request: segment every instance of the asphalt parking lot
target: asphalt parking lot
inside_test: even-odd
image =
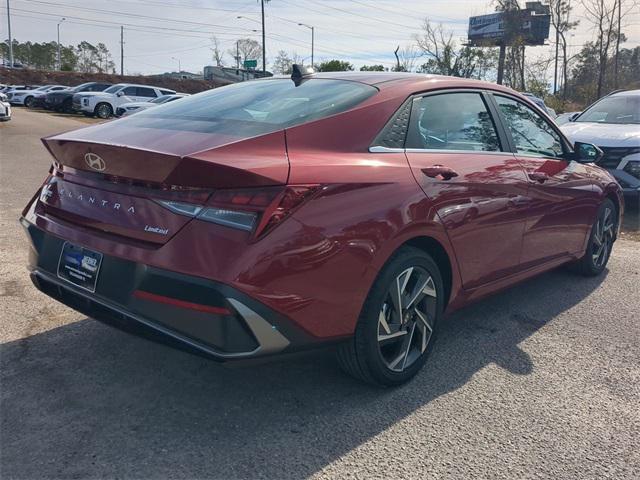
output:
[[[561,268],[452,315],[444,325],[429,366],[410,384],[394,390],[378,390],[356,383],[339,371],[330,354],[318,353],[288,361],[244,368],[223,368],[213,363],[106,327],[50,300],[31,286],[25,270],[27,244],[17,220],[22,209],[45,176],[51,160],[38,138],[84,125],[78,119],[15,109],[13,121],[0,125],[0,312],[0,475],[4,478],[298,478],[351,478],[640,479],[640,244],[631,232],[616,243],[606,276],[584,280]]]

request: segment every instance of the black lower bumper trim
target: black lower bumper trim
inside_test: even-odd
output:
[[[319,340],[311,337],[285,317],[270,309],[261,303],[229,286],[214,281],[148,266],[104,254],[95,292],[85,290],[57,275],[57,263],[65,241],[49,234],[22,220],[32,243],[29,260],[32,282],[44,293],[86,315],[129,332],[223,361],[258,357],[308,348],[319,344]],[[134,293],[139,290],[197,304],[223,307],[221,315],[158,303],[144,298],[138,298]]]

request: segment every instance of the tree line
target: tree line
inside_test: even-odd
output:
[[[86,73],[115,73],[115,65],[111,54],[104,43],[92,44],[86,41],[81,42],[75,46],[60,45],[60,63],[58,67],[58,42],[21,42],[13,39],[13,48],[14,62],[19,63],[27,67],[42,70],[50,70],[59,69],[65,71],[74,71]],[[7,40],[0,45],[1,54],[5,64],[9,64],[9,42]]]

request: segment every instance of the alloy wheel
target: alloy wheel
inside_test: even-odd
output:
[[[415,266],[408,268],[399,274],[388,290],[379,313],[378,324],[378,345],[384,364],[392,371],[401,372],[417,361],[425,352],[432,337],[437,306],[437,293],[435,284],[432,277],[424,268]]]
[[[591,255],[593,263],[596,268],[601,268],[606,262],[610,254],[614,238],[614,230],[613,211],[608,207],[606,207],[598,218],[594,227],[594,233],[591,248]]]
[[[108,118],[111,114],[111,108],[107,105],[103,104],[98,107],[98,111],[97,113],[100,118],[104,119]]]

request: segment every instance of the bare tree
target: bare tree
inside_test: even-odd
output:
[[[598,98],[602,95],[603,88],[606,80],[606,70],[612,44],[615,39],[616,33],[616,12],[617,2],[611,2],[608,0],[582,0],[582,4],[585,10],[585,15],[587,19],[595,28],[596,38],[595,43],[598,54],[598,77],[596,94]]]
[[[234,57],[239,56],[238,62],[241,63],[247,60],[256,60],[260,57],[262,50],[261,44],[257,41],[252,39],[247,38],[243,38],[236,41],[236,48],[229,49],[228,53]]]
[[[614,88],[618,88],[619,78],[619,66],[620,44],[625,41],[625,36],[622,32],[622,25],[625,18],[628,18],[628,14],[640,8],[640,2],[637,0],[614,0],[614,15],[617,5],[616,31],[615,38],[614,76]]]
[[[567,40],[568,33],[576,27],[579,23],[578,21],[571,21],[570,16],[572,9],[571,0],[550,0],[551,21],[556,33],[555,59],[554,70],[554,94],[557,91],[559,59],[559,49],[562,48],[562,62],[561,66],[562,72],[561,77],[565,79],[563,83],[563,98],[566,98],[567,78],[568,63],[567,50],[568,45]]]
[[[420,67],[420,71],[427,73],[455,76],[469,78],[486,78],[488,72],[495,67],[496,57],[491,48],[474,48],[467,46],[459,46],[455,40],[452,32],[444,30],[442,23],[434,26],[425,18],[421,34],[414,37],[418,49],[417,53],[426,57],[427,61]]]
[[[414,45],[409,45],[411,46],[406,46],[402,49],[398,46],[394,53],[395,53],[397,62],[395,67],[393,67],[392,71],[405,72],[410,72],[414,70],[415,66],[416,60],[419,54]]]
[[[224,66],[224,52],[220,48],[220,44],[218,39],[214,34],[211,38],[212,45],[210,49],[212,52],[212,58],[216,65],[217,66]]]

